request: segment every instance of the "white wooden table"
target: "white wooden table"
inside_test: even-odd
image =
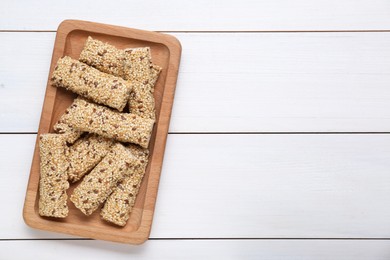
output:
[[[390,259],[390,0],[306,0],[240,1],[219,0],[183,1],[75,1],[19,1],[3,0],[0,6],[0,259],[78,259],[82,257],[100,259]],[[83,239],[30,229],[23,222],[22,209],[47,78],[56,29],[63,19],[79,19],[170,33],[182,41],[183,55],[153,226],[150,240],[140,247]]]

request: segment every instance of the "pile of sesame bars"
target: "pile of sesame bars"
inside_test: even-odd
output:
[[[39,214],[47,217],[66,218],[69,212],[67,203],[68,197],[67,190],[71,183],[79,182],[70,196],[70,201],[84,214],[88,216],[101,207],[100,216],[105,220],[120,226],[125,226],[132,210],[147,166],[149,153],[148,147],[155,119],[154,86],[162,69],[151,61],[150,47],[119,49],[107,43],[88,37],[78,61],[66,56],[59,59],[51,77],[51,84],[56,87],[62,87],[79,95],[52,128],[55,133],[41,134],[39,138],[40,155]],[[127,104],[129,112],[124,111]]]

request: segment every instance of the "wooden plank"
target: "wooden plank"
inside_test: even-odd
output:
[[[0,118],[3,123],[0,127],[0,132],[37,132],[45,92],[45,88],[48,76],[55,35],[54,33],[31,33],[27,34],[15,33],[0,33],[0,48],[2,48],[0,55],[0,95]],[[26,45],[30,46],[27,49]],[[36,59],[34,61],[29,59]]]
[[[183,43],[183,55],[170,128],[170,132],[377,132],[390,131],[390,90],[388,86],[390,78],[390,33],[213,33],[180,33],[174,34]],[[3,124],[0,125],[0,132],[35,132],[38,127],[54,37],[54,33],[0,33],[1,60],[0,69],[0,114]],[[31,48],[24,48],[27,42]],[[239,46],[246,46],[236,51]]]
[[[288,135],[271,134],[267,135],[169,135],[159,190],[151,238],[158,238],[363,238],[390,238],[390,232],[390,189],[390,176],[388,172],[390,165],[390,135],[380,134],[370,135],[364,134],[344,135]],[[22,220],[22,209],[34,143],[35,135],[0,135],[0,195],[2,207],[7,209],[7,214],[0,214],[0,238],[17,238],[65,237],[61,235],[35,231],[27,227]]]
[[[92,3],[74,0],[53,4],[48,0],[32,3],[28,1],[13,1],[9,0],[0,2],[0,30],[55,30],[61,21],[69,18],[86,20],[151,30],[176,31],[202,31],[283,30],[356,30],[389,29],[390,23],[390,3],[386,0],[361,0],[357,2],[353,0],[319,0],[315,1],[303,0],[247,1],[243,2],[218,0],[214,1],[201,0],[192,2],[176,0],[171,0],[162,2],[152,1],[143,1],[136,4],[122,0],[118,1],[111,1],[97,0]]]
[[[152,260],[157,259],[227,259],[258,260],[256,259],[279,260],[283,259],[318,260],[364,260],[368,259],[387,260],[389,255],[390,241],[378,240],[374,241],[360,240],[330,240],[216,240],[167,240],[147,241],[144,245],[138,246],[123,245],[100,241],[74,241],[45,240],[41,241],[0,241],[0,256],[5,259],[24,259],[29,258],[52,259],[55,254],[55,259],[72,259],[76,257],[82,259],[88,259],[93,255],[94,259],[127,259],[131,258]]]

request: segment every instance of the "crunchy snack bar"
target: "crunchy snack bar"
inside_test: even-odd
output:
[[[88,135],[80,139],[73,145],[69,149],[69,154],[68,159],[69,163],[68,176],[69,181],[73,183],[79,180],[88,172],[99,163],[108,152],[110,148],[114,141],[94,134],[88,134]]]
[[[158,65],[153,65],[152,72],[150,76],[149,80],[145,80],[144,82],[136,81],[133,84],[133,89],[130,95],[129,104],[129,109],[131,113],[136,114],[144,118],[147,118],[155,120],[155,104],[153,92],[154,92],[154,86],[158,78],[160,71],[161,73],[161,69]]]
[[[80,55],[79,60],[103,72],[111,74],[120,77],[124,78],[124,70],[126,56],[124,50],[117,49],[117,48],[107,43],[94,39],[89,36]]]
[[[131,81],[133,85],[133,89],[130,95],[129,104],[130,112],[145,118],[155,119],[155,106],[153,94],[155,84],[162,69],[158,66],[151,63],[151,53],[149,47],[137,48],[131,48],[124,50],[119,49],[109,44],[96,40],[91,37],[88,37],[79,60],[88,64],[104,72],[118,76]]]
[[[130,82],[126,81],[119,77],[104,73],[83,63],[66,56],[66,57],[59,59],[51,78],[53,85],[57,87],[63,87],[98,103],[107,105],[120,111],[122,111],[128,100],[132,87]]]
[[[163,69],[159,66],[155,64],[152,64],[150,81],[149,83],[153,89],[154,91],[154,87],[160,74],[162,70]]]
[[[66,141],[68,144],[72,144],[78,139],[79,139],[82,134],[82,132],[73,128],[66,124],[62,123],[62,122],[60,119],[53,127],[54,131],[64,136]]]
[[[129,81],[140,80],[144,81],[150,77],[152,67],[151,62],[151,55],[149,47],[127,49],[127,50],[118,49],[110,44],[88,37],[80,56],[79,60],[103,72],[117,76]]]
[[[151,53],[149,47],[142,47],[140,48],[130,48],[125,50],[126,57],[125,59],[124,74],[124,78],[131,81],[137,81],[144,82],[150,79],[151,74],[151,70],[153,66],[151,62]]]
[[[92,170],[90,174],[86,175],[80,185],[76,187],[70,199],[78,209],[79,209],[86,215],[91,215],[107,198],[120,181],[129,173],[128,169],[134,165],[137,161],[130,150],[119,143],[116,143],[100,163]]]
[[[67,148],[65,138],[64,136],[57,134],[41,134],[39,142],[41,162],[40,163],[39,206],[39,214],[42,216],[61,218],[68,216],[67,195],[66,191],[69,187],[68,179],[66,171],[68,167],[66,158],[67,154]]]
[[[135,145],[130,145],[129,148],[134,156],[136,157],[138,162],[136,166],[132,168],[133,174],[126,177],[120,183],[114,191],[108,198],[103,207],[101,213],[102,218],[107,221],[115,224],[121,226],[125,226],[135,203],[136,197],[138,193],[145,171],[148,160],[148,150]]]
[[[74,102],[65,112],[61,119],[65,123],[78,130],[87,132],[96,133],[103,136],[125,142],[129,142],[141,145],[142,147],[147,148],[148,146],[151,134],[153,128],[154,120],[140,117],[134,114],[124,113],[120,113],[106,107],[92,103],[80,98],[76,98]]]

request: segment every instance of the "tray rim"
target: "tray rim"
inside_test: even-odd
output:
[[[55,39],[50,67],[42,110],[29,177],[23,210],[23,218],[26,224],[33,228],[79,236],[116,242],[134,244],[141,244],[149,238],[154,212],[165,150],[177,79],[181,56],[182,47],[178,39],[171,35],[148,31],[124,27],[79,20],[65,20],[60,23],[57,31]],[[160,155],[156,155],[155,151],[152,153],[150,174],[147,184],[144,205],[142,213],[141,221],[137,230],[129,232],[127,236],[118,236],[113,228],[111,234],[102,234],[98,232],[86,230],[76,230],[69,228],[63,227],[64,223],[50,221],[39,216],[34,210],[38,191],[39,177],[33,182],[34,173],[33,168],[35,158],[39,152],[39,134],[49,132],[50,120],[45,119],[46,114],[51,116],[54,110],[55,98],[57,92],[57,88],[50,88],[50,76],[58,56],[58,52],[63,55],[66,46],[65,41],[68,34],[76,30],[80,30],[120,37],[129,38],[162,44],[168,48],[169,54],[169,63],[167,71],[164,89],[162,93],[162,97],[159,120],[155,125],[156,136],[154,147],[161,147]],[[47,226],[48,221],[54,225]],[[66,225],[74,225],[71,223],[66,223]],[[60,47],[59,44],[62,41],[64,41]],[[160,156],[154,160],[154,156]]]

